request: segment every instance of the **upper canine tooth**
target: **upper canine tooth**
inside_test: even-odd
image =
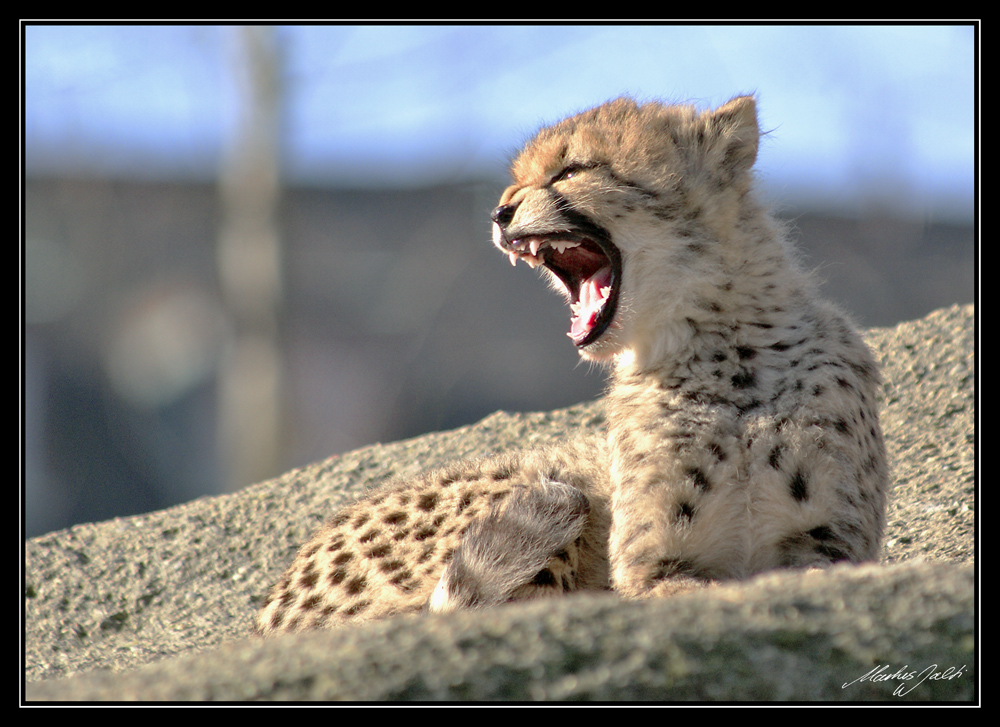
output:
[[[516,263],[518,258],[518,254],[515,252],[511,252],[507,255],[509,255],[509,259],[511,263],[511,265],[516,267]]]
[[[536,238],[531,240],[530,245],[529,244],[532,256],[537,256],[538,250],[542,243],[541,241]]]

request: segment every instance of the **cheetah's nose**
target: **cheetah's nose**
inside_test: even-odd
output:
[[[502,227],[506,227],[512,220],[516,211],[516,205],[510,204],[506,204],[497,207],[493,210],[490,216],[493,222]]]

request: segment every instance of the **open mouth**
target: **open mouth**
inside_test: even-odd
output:
[[[559,280],[567,295],[572,313],[570,332],[566,333],[580,349],[594,342],[607,330],[615,315],[621,279],[621,257],[617,247],[602,235],[594,239],[590,237],[576,237],[568,232],[527,236],[510,242],[505,248],[513,266],[520,259],[525,260],[532,268],[542,265]]]

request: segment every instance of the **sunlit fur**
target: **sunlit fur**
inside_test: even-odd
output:
[[[579,351],[582,357],[612,367],[606,403],[607,441],[581,438],[453,466],[381,487],[337,514],[305,545],[257,618],[260,634],[336,625],[425,609],[435,611],[489,607],[513,600],[564,595],[567,591],[613,589],[626,598],[666,596],[775,568],[805,568],[877,559],[885,520],[889,472],[878,419],[879,374],[869,350],[841,312],[816,297],[816,285],[798,266],[782,226],[774,221],[752,191],[759,136],[754,98],[740,96],[712,111],[620,98],[541,130],[512,164],[513,181],[494,212],[494,242],[509,255],[516,240],[570,238],[584,229],[605,231],[623,260],[616,313],[605,333]]]

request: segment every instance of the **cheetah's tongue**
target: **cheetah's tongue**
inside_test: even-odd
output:
[[[594,328],[599,314],[610,292],[612,267],[604,267],[582,283],[579,292],[578,301],[570,305],[573,315],[571,321],[571,330],[566,334],[578,343]]]

